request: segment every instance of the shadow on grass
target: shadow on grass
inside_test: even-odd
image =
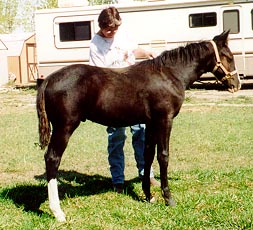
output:
[[[197,89],[214,90],[223,91],[227,91],[227,87],[224,85],[218,82],[208,82],[198,81],[194,83],[187,89]],[[253,89],[253,83],[251,82],[243,82],[241,86],[241,90],[244,90]]]
[[[224,85],[218,82],[204,82],[198,81],[194,83],[187,89],[197,89],[214,90],[223,91],[227,91],[227,87]]]
[[[104,177],[100,175],[92,175],[82,174],[75,171],[64,171],[60,170],[58,173],[58,186],[60,199],[64,199],[64,197],[88,196],[107,192],[112,190],[111,178]],[[36,213],[38,215],[44,214],[40,209],[40,205],[48,199],[46,178],[45,174],[39,175],[34,177],[41,182],[39,185],[23,184],[17,185],[13,187],[2,189],[0,193],[0,198],[4,199],[8,199],[14,202],[17,207],[23,207],[24,211]],[[135,193],[134,188],[134,183],[140,182],[138,178],[136,178],[125,182],[127,193],[127,195],[131,197],[135,200],[140,200],[139,196]]]
[[[0,198],[3,199],[7,199],[12,200],[17,207],[23,207],[23,210],[27,212],[33,212],[39,215],[43,213],[39,208],[42,203],[44,203],[47,198],[47,191],[44,185],[39,185],[24,184],[20,185],[16,185],[15,187],[3,189],[2,190],[0,194]]]

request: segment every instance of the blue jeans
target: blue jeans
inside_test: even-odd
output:
[[[112,184],[124,184],[124,171],[125,165],[123,148],[125,143],[126,137],[126,128],[122,127],[118,128],[109,127],[107,128],[108,138],[108,155],[109,153],[108,159],[110,167],[110,171],[112,176]],[[132,144],[134,151],[135,158],[137,165],[139,176],[141,178],[144,174],[144,153],[145,131],[145,125],[139,124],[130,127],[132,135]],[[150,177],[154,177],[153,169],[151,167]]]

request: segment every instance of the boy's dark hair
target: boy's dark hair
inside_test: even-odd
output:
[[[101,11],[101,12],[98,18],[98,22],[100,29],[105,29],[109,27],[121,26],[122,20],[117,9],[114,7],[110,7]]]

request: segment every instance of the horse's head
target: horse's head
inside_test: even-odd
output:
[[[228,46],[228,39],[229,31],[226,31],[217,36],[215,36],[211,42],[212,45],[215,52],[214,53],[214,67],[212,72],[218,80],[228,87],[229,92],[234,92],[238,91],[241,87],[240,79],[238,73],[236,69],[233,55],[231,51]]]

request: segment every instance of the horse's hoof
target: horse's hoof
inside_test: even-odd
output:
[[[150,200],[150,204],[151,202],[152,204],[156,202],[155,196],[154,198],[153,196]]]
[[[56,218],[58,222],[66,222],[66,220],[65,215],[61,216],[57,216]]]
[[[66,218],[64,213],[60,210],[61,211],[55,212],[54,211],[54,215],[57,221],[60,222],[66,222]]]
[[[168,206],[175,207],[176,206],[176,202],[171,198],[167,200],[166,201],[166,205]]]

